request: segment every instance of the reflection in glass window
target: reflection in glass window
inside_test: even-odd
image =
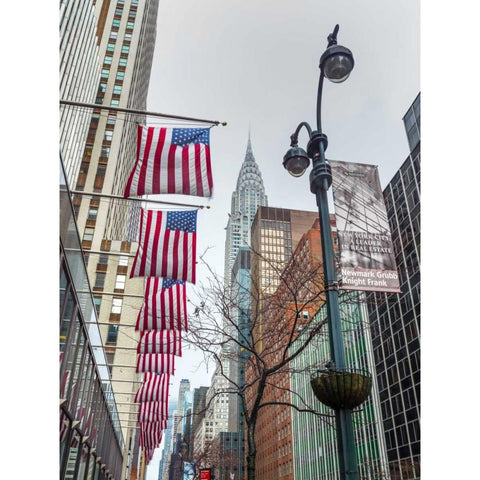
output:
[[[124,289],[125,287],[126,275],[117,275],[116,278],[115,289]]]
[[[117,342],[118,332],[118,324],[113,324],[109,325],[106,342],[109,343],[115,343]]]
[[[94,228],[88,227],[86,227],[84,231],[83,240],[88,241],[92,241],[94,232]]]
[[[121,312],[123,300],[122,298],[114,298],[112,302],[111,313],[118,314],[122,313]]]

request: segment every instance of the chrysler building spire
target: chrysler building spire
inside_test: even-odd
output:
[[[260,170],[253,154],[250,131],[249,128],[247,147],[244,160],[241,166],[236,185],[236,190],[232,193],[231,206],[231,210],[226,230],[225,265],[225,281],[227,286],[230,286],[231,275],[231,271],[240,246],[250,246],[250,233],[251,225],[259,205],[268,206],[268,200],[266,195]]]

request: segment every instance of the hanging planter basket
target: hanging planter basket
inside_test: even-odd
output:
[[[311,375],[311,385],[314,392],[319,401],[328,406],[334,409],[347,409],[352,410],[360,405],[366,400],[370,393],[372,385],[372,377],[367,371],[352,370],[326,370],[324,371],[320,370]]]

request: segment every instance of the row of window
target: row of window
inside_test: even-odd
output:
[[[115,412],[108,409],[104,392],[104,387],[97,371],[93,353],[87,336],[81,309],[78,303],[66,264],[62,263],[60,282],[60,339],[59,343],[60,353],[60,388],[59,395],[62,400],[60,412],[60,468],[61,478],[77,478],[97,480],[106,478],[96,459],[101,456],[103,462],[116,476],[120,475],[122,460],[121,432],[113,426],[111,419]]]

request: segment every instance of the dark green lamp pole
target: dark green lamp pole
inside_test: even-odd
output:
[[[320,74],[317,98],[317,130],[313,131],[307,122],[300,123],[291,138],[291,147],[284,157],[283,165],[291,175],[298,177],[304,173],[312,158],[312,170],[310,174],[310,189],[316,196],[319,215],[324,269],[330,346],[332,366],[337,372],[346,371],[346,366],[338,299],[338,287],[335,270],[334,257],[327,192],[332,182],[331,168],[325,159],[325,153],[328,143],[327,136],[322,132],[321,121],[321,105],[324,76],[335,83],[340,83],[347,79],[354,66],[353,56],[350,50],[337,44],[336,37],[340,26],[336,25],[334,31],[328,37],[328,46],[320,59]],[[355,480],[359,479],[355,453],[354,436],[350,409],[342,408],[335,408],[339,462],[342,479]],[[306,152],[298,146],[298,134],[303,126],[308,131],[309,139]]]

